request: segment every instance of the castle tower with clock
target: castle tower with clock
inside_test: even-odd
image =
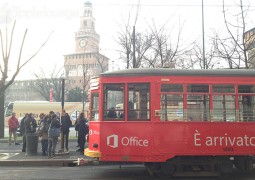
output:
[[[82,89],[88,89],[89,78],[92,76],[95,76],[102,72],[104,72],[108,70],[109,59],[103,55],[99,53],[100,36],[96,33],[95,28],[95,20],[93,16],[93,11],[91,3],[87,1],[84,4],[82,16],[80,18],[80,25],[79,29],[75,34],[75,52],[71,54],[64,55],[64,66],[66,74],[66,78],[68,79],[69,83],[66,84],[66,89],[70,90],[78,87]]]

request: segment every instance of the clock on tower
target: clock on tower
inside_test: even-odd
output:
[[[85,40],[84,38],[80,40],[79,44],[81,48],[84,48],[86,45],[86,41],[87,43],[86,38]]]

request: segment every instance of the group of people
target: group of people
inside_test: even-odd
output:
[[[56,147],[60,133],[63,133],[64,142],[65,146],[65,151],[69,151],[68,145],[70,128],[72,126],[72,122],[68,113],[63,110],[62,114],[60,119],[52,110],[47,114],[41,113],[39,116],[39,121],[38,125],[32,113],[27,113],[23,119],[19,123],[15,113],[13,112],[11,117],[8,122],[9,126],[9,145],[11,145],[11,139],[13,134],[15,146],[20,144],[17,141],[17,130],[20,126],[20,134],[23,135],[23,141],[22,152],[26,152],[26,136],[30,133],[36,133],[40,138],[41,136],[42,155],[47,156],[48,154],[48,158],[54,158],[55,156]],[[78,141],[79,151],[84,152],[85,138],[88,132],[88,125],[87,125],[84,113],[80,113],[80,115],[75,124],[76,129],[78,132]]]
[[[68,132],[69,134],[69,127],[71,127],[72,123],[69,116],[63,111],[61,118],[61,123],[57,115],[52,111],[51,111],[47,114],[41,113],[39,116],[39,120],[38,127],[36,121],[32,113],[29,113],[21,120],[20,125],[20,132],[22,136],[23,134],[23,143],[22,152],[26,152],[26,140],[29,133],[36,133],[41,139],[42,155],[46,156],[47,154],[49,158],[53,158],[55,157],[55,153],[56,147],[58,140],[58,138],[60,135],[60,130],[64,131],[65,130],[66,132],[66,128],[63,124],[67,125]],[[54,136],[48,133],[52,130],[59,132],[59,133],[55,133],[55,135]],[[67,143],[66,149],[68,149],[68,145]],[[68,140],[68,135],[66,137]]]

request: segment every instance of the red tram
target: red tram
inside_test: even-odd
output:
[[[144,162],[150,173],[172,174],[181,171],[192,171],[198,169],[202,171],[227,173],[232,172],[233,166],[243,171],[249,171],[253,168],[252,159],[255,154],[255,71],[246,69],[240,70],[191,70],[169,69],[129,69],[104,73],[91,81],[89,136],[89,146],[84,152],[86,156],[97,158],[101,161],[138,162]]]

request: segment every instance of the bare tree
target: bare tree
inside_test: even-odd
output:
[[[97,74],[104,72],[108,70],[108,58],[101,54],[100,53],[98,50],[97,53],[95,55],[96,60],[98,65],[99,65],[98,70],[99,72]],[[91,72],[90,74],[92,75]]]
[[[236,5],[239,9],[239,13],[235,14],[234,17],[236,17],[235,22],[231,22],[228,17],[229,12],[225,5],[225,1],[223,0],[223,14],[224,22],[227,32],[228,36],[225,38],[221,38],[219,34],[220,33],[215,33],[214,43],[219,57],[225,59],[230,69],[231,68],[244,68],[248,69],[249,68],[254,67],[254,62],[251,60],[255,57],[253,56],[248,57],[248,52],[253,46],[255,42],[255,40],[254,33],[252,33],[247,36],[246,32],[247,30],[247,22],[249,10],[249,6],[245,6],[243,2],[245,2],[243,0],[239,0],[239,4]],[[230,16],[233,17],[233,15]]]
[[[27,33],[27,28],[25,31],[23,36],[22,41],[16,63],[16,68],[14,72],[14,74],[9,77],[10,60],[10,56],[12,47],[13,40],[13,36],[16,22],[14,22],[9,39],[8,34],[7,27],[6,29],[6,33],[5,44],[4,41],[2,31],[0,28],[0,32],[1,48],[2,56],[2,60],[0,64],[1,79],[0,80],[0,138],[4,138],[4,112],[5,96],[5,92],[8,87],[12,84],[22,68],[30,62],[39,52],[46,43],[48,40],[50,36],[45,41],[31,57],[24,61],[20,60],[22,59],[21,57],[25,40]]]
[[[84,95],[82,92],[82,89],[78,87],[77,87],[73,89],[72,89],[67,92],[67,101],[70,102],[80,102]],[[87,98],[86,96],[85,99]]]
[[[206,63],[204,64],[203,51],[201,45],[196,41],[191,44],[191,46],[192,48],[184,53],[186,58],[185,57],[185,61],[182,61],[182,66],[180,67],[187,69],[192,69],[196,68],[203,69],[205,64],[205,69],[212,69],[217,68],[216,65],[218,65],[219,59],[220,58],[217,58],[215,47],[212,43],[210,47],[208,43],[208,49],[209,49],[205,54]]]
[[[50,74],[49,74],[50,76],[48,78],[44,71],[45,70],[41,69],[41,72],[33,75],[37,78],[36,83],[33,84],[32,87],[35,91],[39,92],[44,99],[48,101],[50,100],[50,91],[52,90],[53,95],[53,99],[57,102],[60,102],[61,100],[61,93],[62,87],[61,83],[63,82],[61,80],[64,76],[64,72],[63,74],[62,68],[58,70],[56,70],[56,66]]]
[[[84,59],[83,60],[83,70],[82,74],[83,72],[82,76],[83,74],[82,87],[82,102],[83,106],[82,110],[84,113],[85,105],[85,101],[88,100],[84,98],[88,97],[88,92],[89,86],[88,88],[91,76],[88,69],[85,64]]]
[[[133,66],[131,67],[136,68],[143,67],[147,67],[146,63],[145,65],[145,60],[149,51],[152,46],[153,40],[153,36],[149,34],[151,33],[145,32],[139,33],[139,32],[134,36],[136,36],[135,51],[135,62],[133,62]],[[134,54],[133,50],[132,53],[132,59],[134,55]]]
[[[136,25],[138,21],[140,9],[140,2],[138,2],[135,13],[133,25],[131,25],[131,21],[132,9],[129,13],[126,24],[124,23],[124,27],[122,27],[122,24],[119,24],[120,30],[119,34],[118,32],[118,37],[116,41],[121,47],[122,49],[118,52],[120,52],[120,59],[124,61],[126,63],[126,67],[127,69],[132,68],[138,68],[142,66],[143,66],[143,61],[147,52],[151,46],[152,40],[152,36],[147,32],[146,31],[142,32],[137,32]],[[125,22],[125,21],[124,19],[123,22]]]
[[[176,64],[179,59],[183,54],[186,50],[186,48],[181,46],[180,44],[182,28],[184,26],[179,26],[179,28],[176,36],[172,35],[174,33],[166,28],[168,24],[166,23],[158,29],[159,26],[155,25],[154,20],[151,26],[149,24],[147,30],[141,31],[136,29],[134,32],[134,26],[131,26],[131,17],[132,13],[130,11],[126,22],[123,19],[124,24],[119,24],[120,30],[118,34],[118,38],[116,41],[121,47],[120,53],[120,57],[126,64],[126,68],[152,67],[153,68],[163,67],[167,62],[167,64],[171,63]],[[136,25],[139,13],[135,13],[135,24]]]
[[[85,105],[85,101],[88,101],[89,87],[91,77],[95,76],[99,74],[108,70],[108,58],[101,54],[100,54],[98,50],[97,50],[94,55],[95,58],[98,66],[97,66],[93,69],[89,69],[89,68],[85,62],[85,60],[83,57],[82,62],[82,96],[83,110],[84,112]],[[75,90],[74,88],[73,90]],[[85,51],[84,52],[85,54]]]
[[[127,24],[124,24],[124,28],[121,27],[121,25],[119,25],[121,32],[118,33],[118,39],[116,41],[120,46],[123,49],[119,51],[120,55],[120,59],[122,59],[126,64],[126,69],[129,69],[131,65],[132,55],[131,56],[132,50],[132,35],[130,31],[131,28],[129,24],[130,16],[130,14],[128,20]]]
[[[213,43],[216,50],[217,56],[220,58],[224,59],[227,63],[229,68],[232,69],[236,67],[240,67],[240,64],[238,62],[234,61],[233,61],[235,54],[235,53],[237,49],[237,44],[231,42],[230,38],[222,39],[219,36],[218,38],[218,34],[215,34],[215,38],[213,39]]]
[[[170,34],[174,34],[173,31],[173,27],[172,30],[168,31],[167,26],[167,22],[162,26],[160,28],[156,28],[159,26],[156,26],[154,21],[153,20],[153,25],[149,27],[151,31],[152,42],[149,51],[148,55],[146,56],[146,60],[148,64],[148,67],[159,68],[157,67],[162,67],[166,64],[170,64],[171,63],[176,64],[178,60],[185,50],[187,48],[181,48],[180,45],[180,41],[182,29],[181,25],[177,33],[177,36],[172,35]],[[175,38],[175,44],[173,41]]]

